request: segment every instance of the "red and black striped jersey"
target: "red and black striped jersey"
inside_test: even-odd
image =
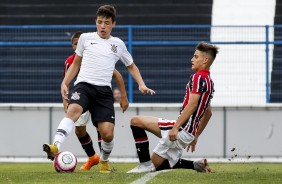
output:
[[[191,94],[198,94],[201,96],[200,97],[197,108],[193,114],[190,117],[182,126],[183,129],[187,132],[191,133],[192,135],[196,135],[200,121],[204,114],[208,106],[209,105],[214,93],[214,84],[211,78],[210,79],[210,74],[209,70],[200,70],[191,76],[189,81],[186,87],[186,93],[184,98],[183,105],[181,112],[182,114],[182,112],[188,103],[190,95]]]
[[[64,67],[64,71],[63,76],[64,78],[67,71],[73,62],[76,55],[76,53],[74,53],[74,54],[68,57],[65,62]]]

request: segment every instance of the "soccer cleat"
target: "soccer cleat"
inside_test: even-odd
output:
[[[205,173],[207,172],[211,172],[211,170],[208,165],[207,160],[208,159],[200,159],[202,160],[198,160],[193,162],[195,170],[198,172],[205,172]]]
[[[134,168],[128,171],[127,173],[141,173],[150,172],[154,172],[155,170],[155,168],[152,162],[150,165],[146,165],[141,163],[142,164],[140,164]]]
[[[81,166],[79,170],[90,170],[93,166],[98,164],[100,159],[98,154],[95,153],[92,157],[89,157],[87,161]]]
[[[49,144],[43,144],[43,152],[44,150],[47,154],[47,158],[53,161],[55,157],[58,152],[58,148],[56,144],[51,145]]]
[[[99,167],[100,171],[98,172],[103,173],[108,173],[112,172],[112,169],[109,164],[109,161],[100,161],[99,163]]]

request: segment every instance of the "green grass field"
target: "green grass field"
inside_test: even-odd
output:
[[[138,164],[132,163],[112,163],[111,166],[116,170],[110,174],[100,174],[96,165],[92,171],[79,171],[78,169],[73,173],[59,173],[55,172],[52,163],[0,163],[0,183],[40,183],[44,184],[63,183],[67,184],[78,183],[98,183],[102,184],[107,183],[130,183],[147,174],[127,174],[126,172]],[[196,184],[213,184],[211,183],[220,184],[238,183],[249,184],[274,184],[282,183],[282,164],[272,163],[211,163],[210,166],[214,173],[198,173],[192,170],[182,170],[184,169],[173,170],[169,172],[160,173],[147,183],[160,184],[166,183],[171,184],[191,183]],[[77,169],[82,165],[79,162]]]

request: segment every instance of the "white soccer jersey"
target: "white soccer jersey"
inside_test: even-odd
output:
[[[111,83],[112,77],[116,62],[121,59],[125,66],[129,66],[134,62],[131,55],[128,51],[124,43],[121,39],[112,36],[108,39],[103,39],[95,32],[92,33],[85,33],[80,36],[77,47],[76,51],[75,51],[78,56],[82,57],[82,61],[80,70],[76,80],[74,84],[81,82],[86,82],[94,85],[101,86],[110,86],[111,88]]]

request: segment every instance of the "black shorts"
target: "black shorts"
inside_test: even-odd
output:
[[[73,92],[70,99],[70,104],[76,104],[80,105],[83,109],[83,113],[89,110],[93,124],[96,128],[99,122],[110,122],[114,124],[115,123],[115,119],[114,102],[112,90],[109,86],[96,86],[88,83],[82,82],[75,85],[74,88]]]

